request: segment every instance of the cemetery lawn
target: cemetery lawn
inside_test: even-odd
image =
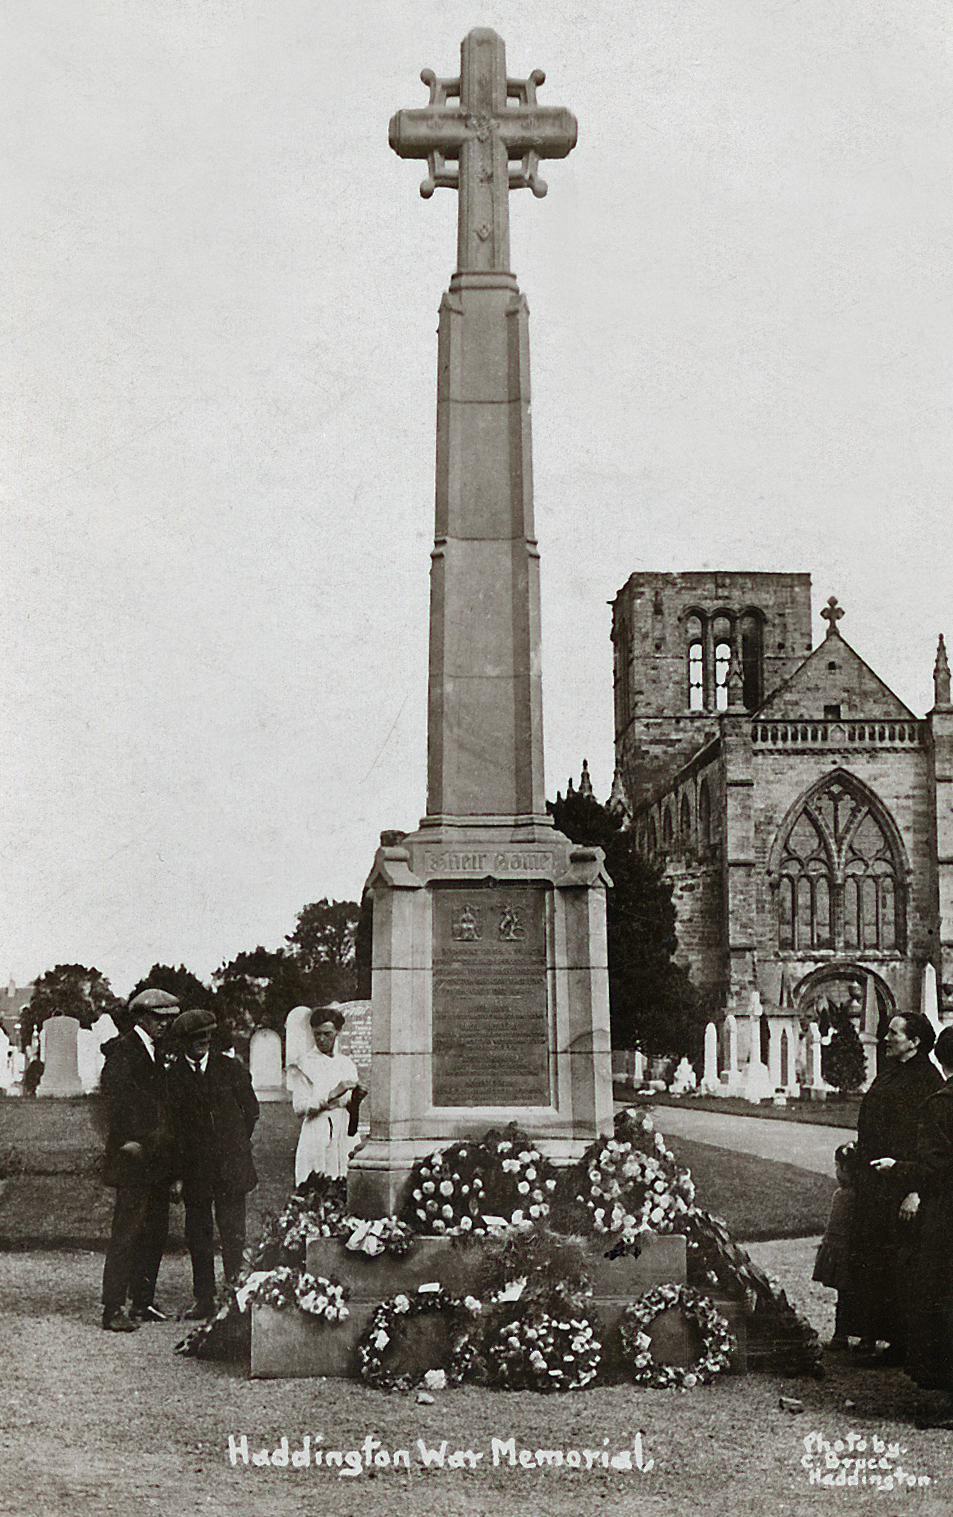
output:
[[[694,1110],[705,1110],[727,1115],[754,1116],[771,1120],[856,1129],[861,1096],[833,1097],[825,1102],[797,1101],[779,1108],[769,1101],[755,1105],[740,1098],[709,1096],[673,1096],[666,1092],[636,1093],[620,1082],[614,1084],[615,1099],[636,1107],[650,1109],[655,1105]]]
[[[832,1354],[824,1380],[734,1375],[684,1393],[613,1385],[551,1397],[465,1388],[435,1393],[432,1404],[419,1404],[413,1393],[387,1395],[347,1380],[249,1380],[243,1367],[180,1358],[171,1351],[184,1329],[172,1321],[127,1336],[102,1333],[97,1312],[102,1258],[96,1253],[0,1254],[0,1403],[5,1431],[0,1511],[23,1517],[208,1513],[215,1517],[517,1517],[681,1517],[685,1512],[705,1517],[825,1517],[842,1512],[938,1517],[950,1511],[949,1433],[916,1430],[912,1424],[920,1395],[900,1371],[863,1370]],[[803,1466],[804,1438],[815,1430],[829,1438],[896,1441],[903,1468],[934,1483],[890,1498],[868,1487],[843,1492],[811,1484]],[[249,1453],[301,1449],[305,1433],[326,1450],[361,1451],[368,1434],[388,1451],[408,1449],[411,1469],[381,1467],[348,1479],[334,1469],[230,1464],[227,1440],[247,1438]],[[803,1241],[754,1246],[759,1262],[778,1273],[800,1307],[814,1247]],[[169,1309],[189,1302],[187,1259],[182,1255],[163,1261],[158,1298]],[[536,1451],[595,1451],[593,1469],[537,1464]],[[419,1444],[429,1451],[481,1453],[474,1467],[425,1466]],[[602,1468],[600,1451],[642,1450],[643,1471]],[[803,1403],[800,1414],[780,1406],[781,1395]],[[829,1333],[832,1293],[826,1291],[825,1318],[821,1332]],[[513,1438],[514,1465],[505,1450]]]
[[[40,1100],[0,1099],[0,1249],[103,1248],[108,1237],[114,1195],[99,1179],[101,1142],[90,1120],[92,1103],[82,1100]],[[737,1240],[819,1235],[826,1226],[835,1180],[788,1165],[680,1138],[665,1139],[680,1163],[692,1170],[698,1205],[722,1217]],[[280,1212],[293,1185],[293,1155],[299,1126],[288,1103],[264,1104],[253,1144],[260,1186],[249,1198],[249,1240],[258,1238],[263,1214]],[[174,1251],[183,1249],[182,1207],[172,1207],[169,1248]]]

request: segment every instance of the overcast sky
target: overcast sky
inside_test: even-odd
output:
[[[953,91],[949,5],[928,0],[592,0],[586,4],[253,0],[15,0],[0,11],[3,321],[2,489],[2,897],[0,973],[23,982],[64,960],[97,965],[122,993],[156,960],[185,964],[204,977],[243,948],[280,946],[306,901],[358,896],[382,827],[413,827],[424,810],[428,572],[432,538],[436,315],[455,259],[456,194],[417,195],[424,165],[399,160],[386,146],[389,115],[427,101],[420,68],[456,75],[461,37],[474,25],[493,25],[505,39],[510,75],[546,69],[540,100],[577,113],[580,143],[568,160],[543,166],[550,196],[511,195],[513,267],[530,304],[536,509],[542,569],[547,794],[589,759],[597,794],[613,780],[609,602],[632,570],[746,569],[810,571],[816,616],[830,593],[845,605],[841,632],[918,714],[930,707],[937,632],[952,634],[950,468]]]

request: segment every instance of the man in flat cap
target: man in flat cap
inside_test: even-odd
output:
[[[172,1024],[171,1037],[178,1048],[169,1068],[169,1096],[176,1140],[176,1169],[182,1183],[182,1197],[185,1204],[185,1233],[190,1252],[195,1303],[186,1316],[191,1319],[209,1318],[215,1310],[214,1219],[221,1242],[224,1279],[234,1285],[240,1274],[246,1234],[246,1194],[258,1184],[250,1142],[260,1111],[246,1066],[238,1059],[210,1050],[217,1017],[206,1009],[193,1009],[182,1012]]]
[[[106,1109],[105,1183],[117,1191],[103,1278],[103,1329],[119,1332],[133,1331],[140,1323],[166,1320],[154,1302],[156,1281],[168,1230],[170,1190],[174,1174],[174,1150],[168,1112],[168,1098],[160,1045],[166,1026],[179,1014],[178,998],[162,990],[150,987],[136,995],[128,1005],[135,1022],[110,1050],[99,1081]],[[132,1299],[128,1316],[125,1309],[127,1295]]]

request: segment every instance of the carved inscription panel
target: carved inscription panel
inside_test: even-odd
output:
[[[498,885],[482,887],[475,883],[471,888],[433,887],[433,1102],[435,1106],[544,1106],[550,1104],[545,917],[546,887]]]

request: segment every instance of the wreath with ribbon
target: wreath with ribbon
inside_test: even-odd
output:
[[[635,1383],[659,1388],[678,1387],[689,1388],[709,1381],[729,1367],[736,1344],[727,1321],[708,1297],[690,1287],[667,1284],[656,1287],[626,1308],[620,1321],[624,1360]],[[702,1351],[694,1363],[685,1366],[659,1363],[653,1356],[651,1340],[648,1330],[657,1317],[670,1310],[676,1310],[699,1330],[702,1341]]]
[[[601,1363],[601,1345],[592,1322],[586,1314],[582,1295],[555,1291],[547,1295],[505,1301],[505,1305],[496,1307],[487,1325],[484,1347],[488,1384],[506,1389],[529,1389],[539,1392],[567,1391],[584,1387],[595,1379]]]
[[[452,1295],[440,1285],[422,1285],[413,1293],[402,1293],[382,1303],[376,1310],[358,1346],[359,1372],[365,1383],[382,1390],[410,1389],[424,1379],[427,1369],[397,1375],[387,1364],[392,1346],[403,1338],[407,1322],[424,1314],[445,1316],[449,1326],[450,1356],[444,1368],[447,1385],[459,1384],[470,1370],[477,1353],[475,1327],[482,1304],[474,1297],[461,1298]]]

